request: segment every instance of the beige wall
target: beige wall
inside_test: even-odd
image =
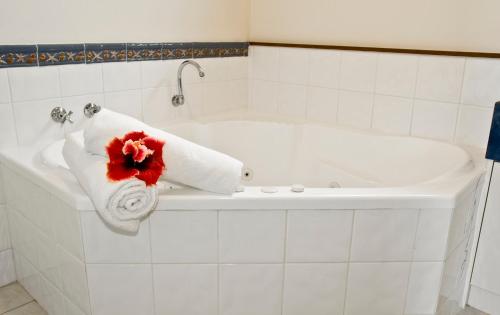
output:
[[[21,0],[5,1],[0,10],[0,44],[106,42],[207,41],[241,41],[248,40],[248,30],[249,0],[42,0]]]
[[[427,49],[493,52],[500,52],[500,0],[495,0],[251,0],[250,37],[251,41],[264,41],[321,44]]]

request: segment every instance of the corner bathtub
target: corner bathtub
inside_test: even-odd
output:
[[[439,301],[459,301],[465,293],[468,254],[484,169],[479,158],[454,145],[416,138],[388,136],[320,125],[248,120],[214,120],[176,124],[166,130],[241,159],[245,164],[248,176],[243,182],[244,190],[231,196],[215,195],[176,185],[164,184],[157,208],[142,224],[138,235],[123,235],[106,226],[99,218],[93,206],[63,162],[60,141],[40,151],[30,146],[2,151],[1,160],[18,281],[52,314],[134,315],[167,314],[234,314],[305,315],[326,314],[371,315],[436,314]],[[297,184],[304,185],[304,192],[293,192],[290,187]]]

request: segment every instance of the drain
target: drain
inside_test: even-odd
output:
[[[253,170],[249,168],[243,168],[242,171],[242,176],[241,174],[242,180],[247,181],[251,181],[253,178]]]

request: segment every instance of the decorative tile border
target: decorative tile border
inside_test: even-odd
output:
[[[34,66],[38,66],[37,53],[37,45],[10,45],[8,46],[0,46],[0,67],[15,67]]]
[[[98,43],[76,44],[32,45],[0,45],[0,68],[9,67],[44,66],[70,64],[87,64],[109,62],[129,62],[136,61],[182,59],[248,56],[249,42],[221,42],[199,43]]]
[[[74,44],[72,45],[38,45],[38,60],[39,66],[44,66],[60,64],[69,64],[84,63],[85,61],[84,44]]]

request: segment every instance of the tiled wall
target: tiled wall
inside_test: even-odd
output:
[[[485,148],[494,104],[500,97],[500,59],[488,59],[401,54],[253,46],[250,50],[250,109],[262,113],[276,113],[296,118],[332,123],[402,135],[413,135]]]
[[[42,138],[60,137],[66,131],[76,128],[83,121],[83,106],[89,102],[94,102],[108,108],[131,115],[152,124],[177,120],[246,107],[247,97],[247,57],[233,57],[231,58],[214,58],[198,59],[199,63],[205,68],[206,78],[200,79],[193,67],[186,67],[184,74],[186,105],[176,108],[171,105],[171,96],[177,93],[176,78],[177,69],[181,61],[177,60],[109,63],[100,64],[0,69],[0,123],[2,135],[0,139],[0,146],[32,143]],[[50,110],[56,106],[61,106],[74,111],[75,125],[66,124],[62,126],[49,120]]]

